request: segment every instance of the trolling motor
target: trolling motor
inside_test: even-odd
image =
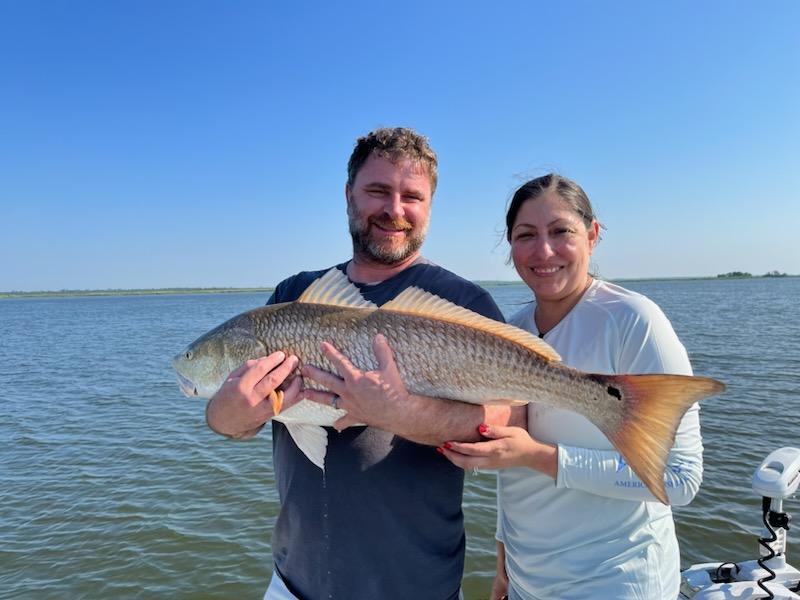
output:
[[[764,529],[758,541],[760,559],[737,563],[707,563],[695,565],[683,571],[680,592],[678,600],[751,600],[765,598],[784,600],[800,600],[800,570],[786,563],[786,541],[791,519],[783,510],[783,500],[794,494],[800,484],[800,448],[784,447],[769,454],[754,473],[752,486],[755,492],[762,496],[762,517]]]

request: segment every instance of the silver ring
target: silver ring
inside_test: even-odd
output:
[[[334,395],[331,399],[331,405],[334,409],[338,410],[338,405],[339,397],[338,395]]]

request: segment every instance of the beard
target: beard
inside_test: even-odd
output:
[[[415,231],[413,225],[405,219],[392,219],[386,215],[375,217],[365,218],[349,205],[348,210],[349,229],[353,243],[353,250],[354,254],[365,258],[372,262],[383,265],[391,266],[404,261],[420,249],[427,233],[428,223],[424,223]],[[378,226],[386,230],[405,231],[405,238],[400,242],[389,239],[375,239],[371,234],[372,226]]]

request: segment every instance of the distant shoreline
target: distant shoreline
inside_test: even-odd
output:
[[[235,288],[214,287],[216,288],[173,288],[139,289],[76,290],[17,292],[0,292],[0,300],[5,299],[76,297],[142,296],[157,295],[181,295],[258,293],[271,294],[275,287]],[[622,278],[608,280],[619,283],[633,282],[708,281],[726,281],[734,279],[779,279],[800,277],[800,275],[787,275],[775,276],[764,275],[758,276],[731,277],[727,276],[683,277]],[[476,280],[473,282],[483,287],[499,287],[525,285],[521,280]]]
[[[23,298],[85,297],[132,296],[167,295],[225,294],[230,293],[271,293],[275,288],[186,288],[130,289],[90,290],[71,290],[49,291],[19,292],[0,292],[0,299]]]

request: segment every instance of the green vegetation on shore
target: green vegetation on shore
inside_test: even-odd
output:
[[[0,292],[0,299],[9,298],[35,298],[68,297],[121,296],[185,294],[208,294],[231,293],[262,293],[269,294],[275,289],[271,287],[262,288],[170,288],[148,289],[118,289],[96,290],[70,290],[25,292],[21,291]]]
[[[729,273],[721,274],[717,275],[717,278],[733,279],[750,278],[755,277],[749,272],[734,271]],[[788,274],[777,271],[771,271],[760,277],[771,278],[776,278],[789,277]]]
[[[74,290],[44,291],[34,291],[30,292],[18,291],[0,292],[0,299],[19,298],[89,297],[118,296],[204,294],[237,293],[260,293],[269,294],[275,289],[271,287],[234,288],[213,287],[209,288],[174,288],[140,289]],[[732,279],[800,277],[800,275],[791,275],[774,271],[759,276],[744,272],[735,271],[729,273],[712,276],[684,277],[623,278],[612,279],[617,283],[644,281],[694,281]],[[485,288],[524,285],[521,280],[476,280],[475,283]]]

